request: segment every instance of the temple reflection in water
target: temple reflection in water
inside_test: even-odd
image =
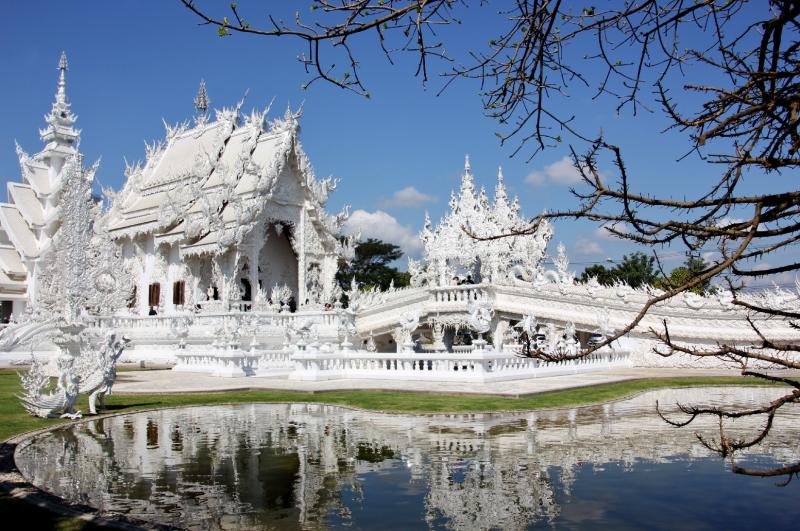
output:
[[[107,510],[186,527],[219,528],[239,527],[318,528],[349,523],[354,511],[367,506],[393,527],[404,523],[461,529],[523,529],[535,523],[550,524],[560,515],[560,500],[569,498],[577,468],[588,465],[598,470],[611,462],[627,470],[642,462],[659,463],[709,457],[691,430],[671,428],[654,414],[654,403],[673,404],[679,400],[712,404],[731,396],[744,403],[776,394],[772,388],[649,391],[630,400],[588,408],[507,414],[474,414],[411,416],[372,413],[314,404],[257,404],[154,411],[87,422],[74,428],[51,432],[18,449],[17,462],[22,472],[35,484],[62,497]],[[779,430],[754,452],[782,462],[798,459],[799,412],[797,406],[777,420]],[[715,426],[705,423],[700,430],[713,436]],[[751,422],[736,428],[752,432],[758,426]]]

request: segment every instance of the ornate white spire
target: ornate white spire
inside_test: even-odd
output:
[[[40,135],[43,140],[49,142],[54,141],[58,144],[65,144],[69,146],[73,145],[79,137],[80,132],[72,128],[77,118],[71,111],[69,102],[66,93],[66,79],[65,75],[68,68],[68,62],[65,52],[62,52],[58,64],[59,76],[56,95],[49,114],[45,115],[45,120],[49,126],[45,129],[40,131]]]
[[[66,86],[65,73],[68,68],[68,63],[66,55],[63,50],[59,61],[58,68],[60,72],[59,75],[58,88],[56,97],[56,101],[66,103],[66,95],[65,88]]]
[[[465,173],[470,174],[471,172],[471,166],[469,158],[469,154],[465,155],[465,160],[464,169]]]
[[[197,95],[194,99],[194,105],[199,115],[206,115],[210,104],[210,100],[207,94],[204,79],[201,79]]]
[[[507,193],[504,181],[502,166],[499,166],[498,169],[497,182],[495,190],[495,197],[496,203],[501,202],[507,202]]]

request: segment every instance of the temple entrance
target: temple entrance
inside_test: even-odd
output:
[[[275,284],[281,285],[286,284],[292,291],[296,298],[298,287],[298,260],[290,242],[290,227],[281,224],[277,228],[275,223],[269,225],[265,233],[265,242],[259,254],[258,268],[259,272],[259,282],[263,289],[269,294]]]
[[[252,291],[250,282],[245,278],[241,278],[242,290],[242,295],[241,300],[247,302],[252,301]]]

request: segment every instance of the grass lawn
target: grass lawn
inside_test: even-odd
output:
[[[634,380],[568,390],[556,391],[517,398],[496,396],[464,395],[386,391],[333,391],[316,393],[261,390],[203,393],[112,395],[106,400],[109,411],[116,412],[155,408],[226,403],[279,402],[312,402],[333,404],[386,412],[418,413],[515,411],[574,406],[597,403],[618,399],[646,390],[662,388],[719,385],[764,385],[763,380],[733,376],[728,377],[661,378]],[[58,419],[39,419],[27,414],[15,396],[22,392],[16,372],[9,370],[0,370],[0,441],[24,432],[58,424],[65,421]],[[86,396],[80,399],[77,408],[82,411],[88,411]]]
[[[490,396],[378,391],[335,391],[315,393],[259,390],[210,393],[111,395],[106,401],[109,412],[124,412],[155,408],[226,403],[280,402],[309,402],[333,404],[386,412],[416,413],[513,411],[563,407],[592,404],[623,398],[642,391],[664,388],[721,385],[765,385],[763,380],[735,376],[727,377],[661,378],[637,380],[531,395],[519,398]],[[43,419],[32,417],[25,412],[15,395],[23,393],[16,372],[11,370],[0,370],[0,441],[21,433],[62,423],[61,419]],[[27,521],[37,528],[86,529],[92,528],[81,520],[57,516],[15,499],[0,491],[0,521]],[[82,397],[77,407],[84,412],[88,410],[86,397]]]

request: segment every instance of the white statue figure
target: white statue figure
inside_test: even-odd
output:
[[[409,311],[401,314],[400,324],[402,329],[409,333],[413,333],[417,328],[419,324],[420,316],[418,311]]]
[[[20,375],[22,385],[26,392],[20,399],[26,410],[32,415],[44,418],[80,418],[81,414],[74,410],[74,405],[81,393],[89,394],[90,413],[97,414],[98,407],[103,408],[104,396],[110,392],[115,380],[117,362],[129,340],[125,337],[120,337],[114,332],[109,332],[98,349],[82,348],[79,357],[61,356],[58,360],[58,376],[56,390],[45,394],[45,390],[49,383],[49,378],[43,377],[44,372],[39,361],[35,359],[26,375]]]
[[[341,309],[337,312],[339,320],[338,331],[339,334],[342,339],[341,346],[343,351],[348,351],[353,347],[349,337],[355,336],[357,333],[357,329],[355,323],[355,312],[351,307],[346,309]]]
[[[469,326],[477,333],[481,336],[490,330],[494,312],[488,303],[475,301],[469,304],[468,311],[470,314],[468,321]]]
[[[310,305],[319,305],[322,301],[322,288],[320,268],[318,264],[312,264],[307,268],[306,279],[306,296]]]
[[[566,249],[562,242],[557,247],[557,255],[553,260],[558,276],[559,283],[564,284],[572,284],[574,281],[574,273],[569,271],[569,260],[566,253]]]
[[[280,285],[276,283],[271,290],[270,298],[274,306],[279,304],[281,313],[285,313],[289,311],[289,302],[292,296],[292,291],[286,284]]]
[[[608,309],[604,307],[601,311],[596,314],[596,317],[598,326],[597,333],[601,335],[605,338],[611,337],[615,334],[615,330],[610,324],[610,313]]]
[[[536,317],[532,315],[524,315],[523,319],[515,326],[521,329],[521,331],[527,334],[529,338],[532,338],[536,331],[538,324]]]
[[[413,337],[412,339],[413,332],[419,327],[420,316],[418,311],[409,311],[402,314],[400,320],[400,328],[402,336],[402,344],[403,350],[408,351],[413,350]]]
[[[298,337],[299,339],[296,344],[301,345],[305,345],[311,337],[315,330],[316,324],[310,319],[301,320],[292,320],[287,325],[287,329],[289,337]]]
[[[564,334],[564,349],[567,354],[572,355],[577,354],[579,345],[576,334],[576,328],[573,322],[568,322],[565,327]]]
[[[366,350],[369,352],[376,352],[377,348],[372,332],[370,332],[370,334],[366,344]]]
[[[92,370],[88,375],[82,376],[79,382],[79,393],[89,395],[89,413],[94,414],[105,409],[104,399],[106,395],[110,394],[116,378],[116,365],[124,349],[130,341],[126,336],[120,336],[114,332],[109,332],[106,337],[93,362]]]

